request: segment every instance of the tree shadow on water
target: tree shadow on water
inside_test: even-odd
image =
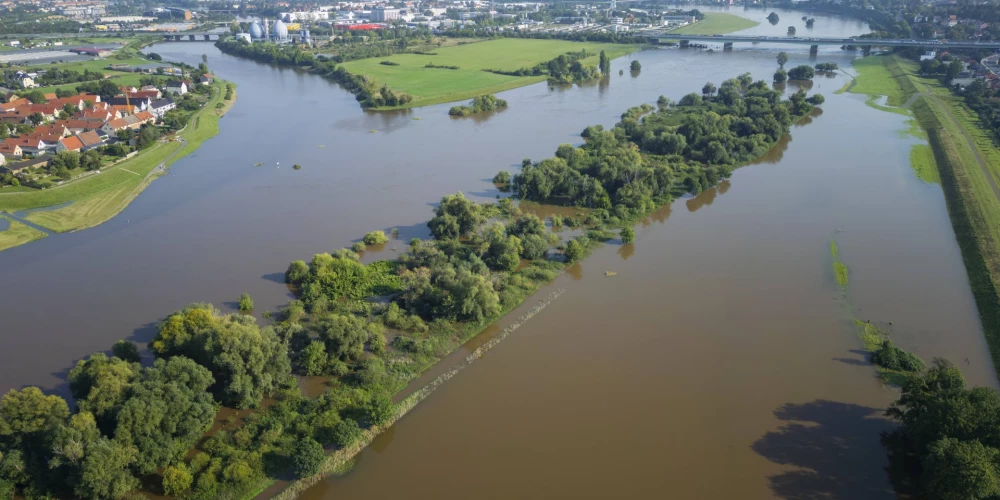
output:
[[[892,422],[881,417],[882,410],[853,404],[822,400],[801,404],[787,404],[774,411],[775,416],[785,422],[779,430],[769,432],[751,446],[755,452],[773,463],[800,468],[768,477],[769,486],[776,497],[791,500],[837,499],[892,499],[896,496],[891,487],[885,469],[885,453],[880,443],[879,434],[892,428]]]

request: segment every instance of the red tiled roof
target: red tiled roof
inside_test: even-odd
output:
[[[155,118],[150,112],[146,111],[141,111],[134,116],[141,121],[146,121],[155,120]]]
[[[160,97],[160,93],[157,89],[152,91],[143,91],[133,92],[128,95],[130,99],[155,99]]]
[[[60,141],[65,148],[72,151],[77,151],[83,148],[84,146],[83,142],[79,138],[75,136],[71,136],[61,139]]]
[[[128,122],[123,118],[118,119],[114,119],[107,122],[107,125],[111,127],[112,129],[117,130],[128,127]]]
[[[44,103],[46,104],[31,104],[28,108],[28,113],[31,114],[37,112],[41,113],[45,115],[52,115],[57,113],[62,107],[54,104]]]
[[[59,122],[60,123],[64,124],[67,129],[82,129],[87,130],[98,129],[107,121],[95,117],[95,119],[71,119]]]
[[[114,105],[110,107],[112,110],[126,114],[133,114],[135,110],[135,105]]]
[[[96,132],[92,131],[89,131],[78,134],[77,136],[82,142],[86,147],[96,146],[102,142],[100,136]]]
[[[32,134],[47,135],[57,135],[62,136],[67,135],[67,127],[61,123],[57,122],[49,125],[44,125],[36,126],[32,133]]]

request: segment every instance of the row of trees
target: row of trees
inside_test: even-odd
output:
[[[321,56],[314,58],[312,54],[293,46],[281,46],[270,43],[261,43],[249,44],[241,40],[225,39],[215,44],[223,52],[273,64],[298,66],[308,68],[323,76],[333,79],[354,94],[363,107],[392,107],[407,104],[412,100],[412,96],[401,92],[394,91],[385,85],[380,85],[363,75],[356,75],[337,65],[340,59]],[[372,57],[390,54],[373,54]]]
[[[578,52],[568,52],[546,62],[540,63],[532,67],[513,70],[484,69],[483,71],[512,76],[534,76],[549,75],[549,82],[565,84],[588,81],[610,73],[610,60],[602,50],[600,62],[601,69],[592,65],[583,65],[582,60],[593,55],[584,49]]]

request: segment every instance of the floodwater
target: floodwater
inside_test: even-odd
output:
[[[903,117],[865,107],[863,96],[832,93],[847,81],[839,76],[817,78],[811,90],[825,94],[828,103],[760,162],[740,169],[720,187],[661,209],[639,227],[634,245],[607,244],[538,295],[562,286],[568,291],[482,359],[462,372],[361,454],[353,472],[310,489],[306,498],[458,497],[877,498],[892,497],[877,436],[888,424],[879,415],[894,397],[865,362],[851,317],[893,323],[897,343],[927,359],[939,355],[957,362],[972,384],[997,386],[940,187],[921,183],[909,168]],[[447,104],[396,113],[365,113],[350,94],[320,77],[222,55],[208,43],[172,43],[151,48],[166,59],[197,63],[204,53],[213,72],[238,84],[238,102],[220,123],[222,133],[176,164],[115,219],[93,229],[56,236],[0,253],[0,299],[7,311],[0,341],[0,387],[35,385],[66,394],[65,374],[75,361],[122,338],[148,342],[159,320],[189,302],[206,301],[231,311],[240,292],[250,292],[261,312],[275,309],[291,298],[280,280],[288,261],[349,245],[370,230],[400,228],[400,241],[388,244],[381,257],[427,233],[425,224],[437,199],[456,190],[483,201],[499,194],[488,180],[500,169],[515,171],[522,158],[550,157],[559,143],[579,143],[579,131],[591,124],[613,125],[627,108],[665,96],[672,99],[744,72],[770,80],[778,50],[790,51],[790,66],[810,62],[806,47],[737,46],[734,52],[665,49],[635,53],[644,68],[638,76],[616,74],[631,58],[615,59],[609,83],[582,87],[550,88],[544,83],[501,93],[511,106],[483,121],[450,119]],[[850,36],[866,31],[858,21],[816,17],[815,35]],[[833,283],[829,247],[834,237],[851,272],[848,298]],[[817,59],[847,65],[854,54],[823,48]],[[802,14],[780,11],[782,23],[752,29],[777,30]]]

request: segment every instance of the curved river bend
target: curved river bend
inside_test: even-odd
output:
[[[909,168],[905,118],[864,106],[864,96],[832,93],[848,81],[840,74],[816,79],[812,89],[828,98],[822,113],[800,126],[760,163],[739,169],[728,183],[659,211],[638,227],[635,245],[608,244],[550,286],[568,291],[477,363],[450,382],[361,454],[352,473],[309,489],[306,498],[450,498],[657,497],[680,498],[891,498],[878,433],[888,425],[879,415],[895,394],[876,379],[850,323],[852,311],[860,318],[893,323],[897,343],[927,359],[938,355],[955,360],[972,384],[997,386],[940,187],[922,183]],[[446,104],[397,113],[366,113],[342,88],[315,76],[222,55],[210,44],[174,43],[152,48],[166,59],[197,63],[204,52],[214,73],[239,84],[239,100],[221,123],[221,133],[175,165],[117,217],[94,229],[51,237],[0,254],[0,301],[8,310],[0,339],[0,381],[5,388],[33,385],[66,393],[65,374],[75,361],[124,337],[149,341],[160,318],[194,300],[234,309],[238,293],[248,291],[263,312],[290,300],[280,277],[289,261],[347,245],[371,229],[400,228],[400,249],[410,237],[424,236],[431,208],[442,195],[458,191],[484,201],[497,195],[489,180],[500,168],[514,171],[522,158],[544,159],[590,124],[613,125],[625,109],[664,95],[673,99],[744,72],[770,80],[777,50],[790,50],[791,66],[811,62],[804,48],[747,46],[730,53],[666,49],[634,53],[644,70],[636,77],[616,75],[630,58],[613,61],[613,77],[605,84],[555,90],[542,83],[502,93],[511,107],[482,121],[449,119]],[[850,271],[850,306],[833,281],[828,244],[835,237]],[[850,36],[867,31],[858,21],[817,16],[813,35]],[[749,29],[750,34],[781,33],[804,14],[778,10],[783,22]],[[847,66],[852,55],[824,48],[817,59]],[[735,12],[762,21],[768,11]]]

